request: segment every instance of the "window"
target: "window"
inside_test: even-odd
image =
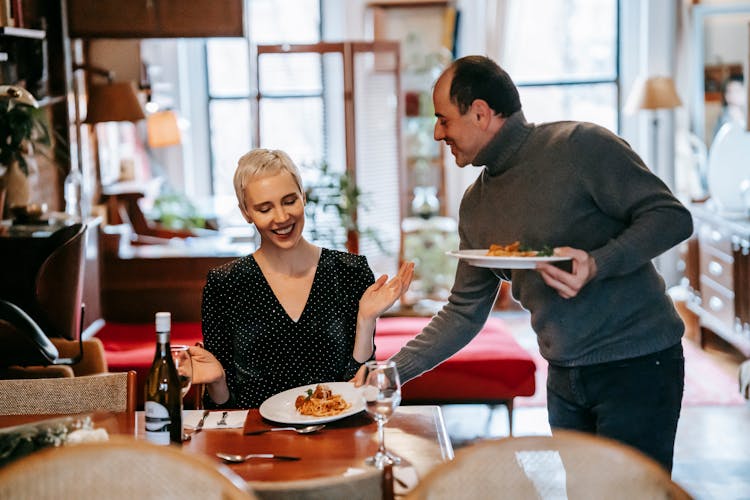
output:
[[[210,144],[211,182],[213,195],[234,195],[232,179],[237,159],[252,147],[258,146],[283,149],[300,165],[321,160],[324,140],[322,78],[319,61],[312,59],[287,61],[269,68],[263,68],[261,84],[266,92],[274,96],[274,102],[261,110],[264,124],[269,125],[261,133],[263,144],[254,144],[253,108],[255,99],[253,60],[250,55],[252,47],[259,44],[284,43],[314,43],[320,40],[320,0],[249,0],[247,8],[249,39],[206,39],[205,54],[208,79],[208,113]]]
[[[618,0],[538,0],[531,2],[520,0],[508,0],[501,64],[509,73],[519,89],[525,116],[531,123],[559,120],[578,120],[594,122],[617,132],[619,127],[618,8]]]

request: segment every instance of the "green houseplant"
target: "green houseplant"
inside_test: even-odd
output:
[[[45,115],[32,95],[26,89],[17,86],[3,85],[0,89],[0,192],[7,193],[7,204],[10,208],[15,205],[27,205],[29,196],[29,190],[27,178],[33,166],[33,144],[39,144],[50,145],[49,126]]]
[[[375,229],[361,227],[357,220],[357,210],[368,210],[367,195],[359,188],[351,175],[346,171],[340,172],[332,170],[326,162],[322,162],[318,168],[319,176],[316,182],[310,184],[306,190],[306,214],[309,225],[310,231],[314,239],[333,248],[344,249],[358,254],[360,238],[369,238],[384,251],[384,249]],[[334,227],[318,224],[316,217],[317,211],[333,213],[338,220],[338,225]]]

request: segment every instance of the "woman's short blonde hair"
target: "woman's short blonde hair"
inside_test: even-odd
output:
[[[259,149],[254,149],[245,154],[239,159],[233,180],[234,187],[239,204],[243,211],[246,210],[244,198],[244,189],[252,179],[269,175],[275,175],[282,172],[287,172],[292,175],[298,188],[300,193],[304,195],[301,177],[299,170],[292,160],[284,151],[279,150]]]

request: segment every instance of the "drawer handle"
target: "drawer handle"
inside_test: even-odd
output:
[[[715,312],[718,312],[722,310],[724,306],[723,301],[717,297],[714,296],[710,298],[709,303],[709,308]]]
[[[711,238],[714,242],[718,242],[721,241],[722,237],[722,235],[719,231],[713,230],[711,233]]]
[[[709,273],[714,276],[721,276],[723,272],[723,266],[719,263],[715,261],[711,261],[708,266]]]

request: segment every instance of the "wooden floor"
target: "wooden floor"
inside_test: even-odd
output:
[[[673,478],[677,482],[697,499],[750,500],[750,401],[742,406],[695,406],[683,408],[676,438]],[[508,417],[504,407],[499,407],[491,411],[487,405],[445,405],[443,409],[447,429],[456,448],[484,437],[498,438],[508,436]],[[546,408],[524,407],[514,409],[514,435],[550,435]],[[739,358],[721,345],[708,345],[707,350],[715,361],[736,377]],[[514,313],[506,322],[522,345],[528,345],[533,334],[520,313]]]

